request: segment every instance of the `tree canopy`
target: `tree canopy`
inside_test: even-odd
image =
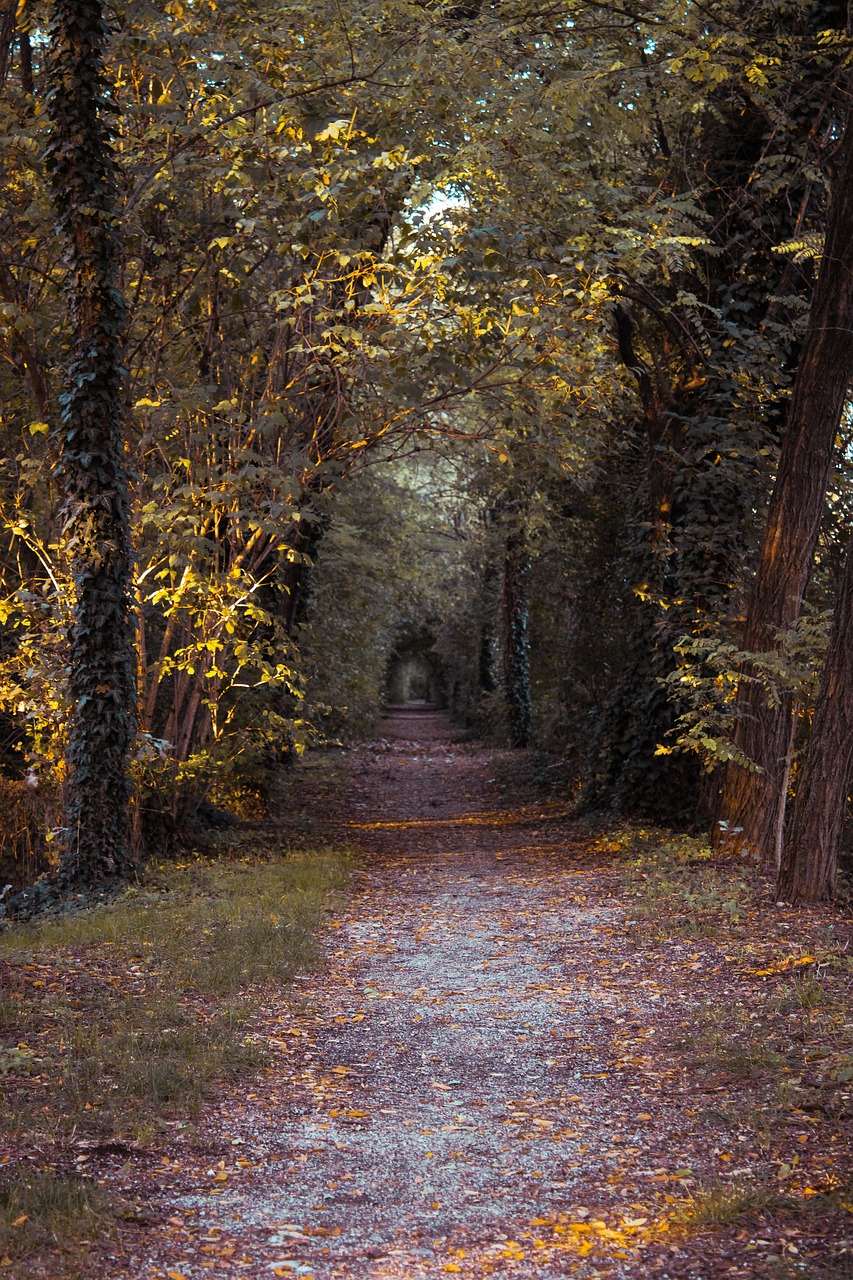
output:
[[[264,771],[327,739],[364,732],[394,689],[393,666],[420,654],[455,717],[480,731],[567,759],[581,803],[716,831],[723,850],[779,860],[786,818],[825,715],[812,720],[851,527],[848,389],[852,215],[848,207],[850,47],[847,6],[818,0],[619,3],[430,0],[310,5],[171,0],[103,7],[99,0],[22,0],[0,20],[0,425],[5,443],[0,481],[0,697],[3,768],[45,858],[90,888],[127,875],[136,861],[239,788],[262,788]],[[844,827],[836,817],[820,882],[787,878],[789,897],[830,895]],[[129,816],[92,798],[82,801],[88,778],[107,795],[134,794]],[[812,830],[796,836],[799,862],[811,856]],[[843,812],[850,762],[831,802]],[[809,485],[800,458],[822,457]]]

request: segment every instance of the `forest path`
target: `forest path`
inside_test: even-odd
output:
[[[494,1273],[530,1277],[665,1276],[693,1278],[770,1275],[730,1232],[709,1242],[672,1228],[670,1206],[689,1197],[698,1172],[719,1167],[696,1117],[697,1089],[677,1063],[654,1053],[658,1022],[686,1012],[686,996],[674,993],[677,972],[694,978],[690,1001],[702,998],[696,944],[676,945],[655,964],[632,944],[618,895],[620,873],[556,801],[513,808],[503,801],[493,752],[454,743],[444,716],[410,709],[390,715],[380,740],[348,754],[344,786],[333,762],[318,757],[299,782],[305,812],[327,811],[330,832],[356,842],[364,854],[354,887],[331,928],[324,973],[301,981],[304,1010],[271,1008],[263,1036],[273,1061],[249,1091],[224,1096],[204,1120],[201,1164],[197,1142],[164,1157],[152,1191],[166,1218],[159,1227],[138,1233],[135,1256],[114,1257],[110,1277],[348,1277],[380,1280]]]

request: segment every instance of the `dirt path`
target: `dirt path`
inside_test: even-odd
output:
[[[738,964],[703,942],[673,943],[654,954],[625,943],[630,929],[615,893],[619,877],[556,803],[504,809],[490,753],[454,744],[443,716],[400,712],[385,722],[383,739],[359,751],[350,765],[351,792],[327,795],[334,826],[365,852],[356,890],[330,931],[329,966],[319,979],[303,980],[304,1012],[270,1011],[264,1037],[275,1061],[249,1093],[225,1097],[204,1125],[205,1156],[180,1141],[143,1175],[152,1202],[168,1205],[166,1221],[125,1240],[129,1252],[103,1261],[110,1278],[267,1276],[409,1278],[501,1272],[527,1277],[667,1276],[681,1280],[824,1273],[800,1269],[810,1242],[784,1228],[761,1237],[738,1221],[707,1234],[680,1230],[672,1214],[708,1176],[770,1169],[790,1145],[806,1160],[810,1125],[763,1150],[748,1135],[710,1132],[702,1108],[714,1102],[720,1084],[703,1085],[656,1049],[658,1033],[703,1000],[703,978]],[[333,787],[327,770],[305,775],[312,805]],[[689,999],[680,993],[684,973],[691,978]]]

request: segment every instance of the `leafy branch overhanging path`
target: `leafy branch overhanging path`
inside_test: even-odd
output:
[[[161,1225],[125,1240],[130,1252],[109,1261],[110,1277],[276,1276],[417,1278],[444,1274],[542,1276],[791,1276],[829,1261],[838,1246],[827,1238],[826,1221],[782,1213],[760,1228],[736,1213],[710,1231],[683,1213],[715,1182],[778,1187],[807,1204],[836,1181],[842,1147],[814,1141],[823,1118],[801,1111],[770,1140],[718,1120],[740,1091],[732,1063],[710,1076],[673,1049],[673,1031],[688,1027],[696,1010],[762,980],[736,955],[701,937],[651,947],[632,937],[620,876],[604,849],[556,803],[506,808],[494,753],[454,743],[444,716],[425,712],[393,715],[384,725],[385,738],[353,754],[345,796],[334,765],[307,769],[307,792],[365,852],[356,887],[331,927],[327,970],[303,982],[304,1012],[271,1008],[264,1034],[275,1065],[251,1088],[224,1098],[204,1122],[205,1156],[179,1142],[156,1170],[155,1202],[167,1205]]]

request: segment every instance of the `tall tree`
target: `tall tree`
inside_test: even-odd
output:
[[[742,648],[751,653],[769,653],[778,645],[780,634],[793,626],[799,616],[815,552],[837,432],[853,368],[853,114],[850,103],[850,75],[845,76],[844,131],[837,149],[828,208],[824,254],[803,343],[779,463],[745,625]],[[765,864],[777,864],[781,850],[792,729],[791,698],[770,699],[761,683],[749,678],[748,670],[738,689],[735,747],[758,767],[754,772],[730,764],[725,774],[718,815],[723,832],[737,835],[736,843],[758,853]]]
[[[778,888],[779,898],[790,903],[829,900],[834,894],[839,848],[853,762],[853,645],[849,642],[853,631],[853,544],[851,540],[836,610],[808,747],[800,775],[791,829],[784,846]]]
[[[129,875],[133,865],[128,840],[129,787],[128,764],[135,733],[135,661],[130,591],[132,559],[124,446],[125,307],[120,285],[122,239],[117,209],[117,185],[103,60],[108,36],[101,0],[55,0],[50,35],[50,138],[47,163],[68,269],[68,295],[72,333],[65,390],[60,398],[62,451],[59,468],[64,494],[64,531],[75,593],[70,641],[70,684],[72,711],[67,752],[68,776],[60,883],[71,888]]]

